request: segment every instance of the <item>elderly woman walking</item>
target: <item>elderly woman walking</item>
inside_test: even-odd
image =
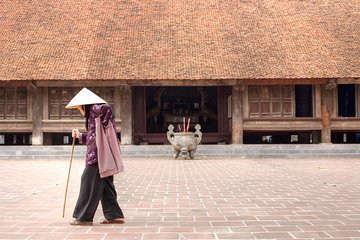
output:
[[[105,218],[99,222],[103,224],[120,224],[124,223],[124,215],[117,201],[117,195],[113,179],[113,175],[124,171],[120,150],[116,134],[115,118],[111,108],[104,100],[86,88],[83,88],[69,103],[65,108],[77,108],[86,120],[85,126],[87,131],[86,133],[80,133],[78,129],[72,129],[72,138],[79,138],[79,143],[87,145],[85,168],[82,175],[81,180],[79,196],[73,214],[73,218],[70,222],[71,225],[92,225],[94,216],[100,201],[101,201],[103,213]]]

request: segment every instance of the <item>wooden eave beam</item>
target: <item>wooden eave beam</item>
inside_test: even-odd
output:
[[[287,79],[109,79],[105,80],[97,79],[86,80],[82,79],[76,80],[4,80],[0,80],[0,87],[21,87],[26,86],[29,82],[33,82],[36,86],[43,87],[60,87],[67,86],[71,87],[94,86],[119,86],[123,85],[138,86],[223,86],[246,85],[298,85],[326,84],[332,79],[336,79],[337,84],[360,84],[360,78],[291,78]]]
[[[15,87],[25,87],[32,81],[21,80],[18,80],[14,81],[0,81],[0,87],[12,88]]]

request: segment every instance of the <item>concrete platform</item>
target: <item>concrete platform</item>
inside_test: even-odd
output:
[[[360,158],[360,144],[308,144],[304,145],[296,144],[283,144],[275,145],[264,144],[260,145],[199,145],[194,158],[200,159],[207,157],[219,156],[229,158],[275,158],[279,157],[284,158],[334,158],[338,157],[347,158]],[[0,146],[0,159],[9,159],[13,160],[20,159],[44,159],[48,160],[53,159],[68,159],[71,151],[71,146]],[[148,158],[167,157],[172,157],[172,147],[169,145],[122,145],[121,148],[124,157],[133,158],[144,157]],[[86,149],[84,145],[75,145],[74,158],[79,159],[83,159],[85,155]]]
[[[150,240],[177,239],[298,239],[347,240],[360,239],[360,160],[351,158],[247,158],[209,157],[201,156],[201,160],[173,160],[169,158],[124,158],[126,172],[115,176],[115,182],[118,194],[118,201],[124,212],[127,222],[122,225],[101,225],[97,222],[103,216],[100,206],[95,217],[93,226],[70,226],[68,223],[78,195],[80,178],[84,165],[83,160],[74,159],[70,180],[65,218],[61,217],[69,161],[60,160],[32,159],[0,160],[0,239],[44,239],[48,240],[77,239],[98,239],[104,240],[117,239]]]

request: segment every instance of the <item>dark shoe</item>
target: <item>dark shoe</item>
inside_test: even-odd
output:
[[[124,218],[111,219],[107,219],[105,218],[101,220],[100,223],[101,224],[124,224],[125,222]]]
[[[85,221],[80,221],[75,219],[71,219],[73,220],[70,220],[69,224],[72,225],[85,226],[89,226],[93,225],[93,222]]]

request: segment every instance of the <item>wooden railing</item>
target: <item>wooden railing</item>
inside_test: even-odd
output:
[[[298,131],[321,130],[322,128],[321,122],[321,118],[255,118],[247,118],[243,120],[243,127],[244,131]]]

